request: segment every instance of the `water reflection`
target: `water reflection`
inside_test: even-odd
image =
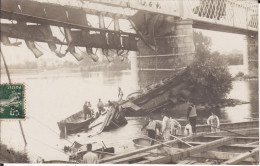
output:
[[[235,99],[237,99],[250,102],[249,104],[238,105],[234,107],[228,107],[224,108],[221,112],[221,114],[225,115],[220,117],[228,120],[232,122],[247,121],[251,118],[258,118],[258,105],[259,107],[258,98],[258,81],[234,81],[233,84],[233,89],[230,93],[228,97]]]

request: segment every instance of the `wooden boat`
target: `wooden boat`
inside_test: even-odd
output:
[[[151,140],[147,138],[144,138],[140,137],[142,138],[137,138],[132,140],[136,149],[138,149],[146,147],[151,146]]]
[[[67,147],[67,150],[64,152],[70,153],[69,158],[69,162],[78,162],[82,161],[83,157],[87,152],[86,146],[83,145],[75,141],[70,147]],[[104,146],[101,148],[96,149],[92,151],[92,152],[96,153],[99,159],[102,159],[108,157],[113,156],[115,151],[114,147],[107,147],[103,144]]]
[[[58,125],[62,133],[66,131],[68,133],[66,134],[79,132],[81,130],[86,130],[91,129],[97,132],[97,133],[101,133],[102,131],[120,127],[126,124],[127,124],[127,122],[125,118],[122,114],[120,107],[117,105],[113,106],[109,106],[104,109],[106,110],[102,112],[101,115],[94,115],[90,118],[86,120],[84,120],[84,116],[83,111],[79,111],[79,112],[74,114],[62,121],[58,122]]]
[[[226,123],[220,123],[220,131],[223,130],[234,130],[247,129],[258,128],[259,124],[259,121],[257,120],[254,120],[250,121],[242,122]],[[196,125],[196,131],[199,132],[209,132],[211,131],[211,127],[208,125]],[[182,126],[182,131],[184,130],[184,126]]]
[[[220,132],[212,133],[211,135],[211,127],[207,125],[197,125],[196,127],[197,133],[205,133],[208,135],[216,136],[221,135],[223,135],[223,132],[230,135],[240,137],[244,135],[245,136],[253,136],[258,135],[258,132],[255,131],[258,130],[259,125],[259,121],[254,120],[254,121],[243,122],[227,123],[221,123],[220,126],[221,129]],[[131,140],[134,142],[134,145],[137,149],[146,147],[151,146],[151,139],[142,137]],[[184,136],[185,135],[178,135],[176,136],[180,138]],[[153,142],[153,144],[158,144],[158,142]],[[182,126],[182,131],[184,130],[184,126]],[[161,140],[157,140],[159,141],[163,143],[163,141]],[[252,132],[249,131],[252,130]]]
[[[82,129],[87,128],[90,123],[94,118],[93,116],[88,119],[85,120],[83,111],[80,111],[76,113],[65,119],[58,122],[58,125],[61,132],[65,133],[71,133],[76,132]]]
[[[106,148],[101,148],[93,150],[92,152],[97,154],[98,158],[98,159],[102,159],[113,156],[115,151],[114,148],[115,147],[110,147]],[[69,156],[69,162],[76,162],[80,163],[78,162],[82,161],[83,157],[87,152],[85,149],[84,151],[80,151],[74,154]]]

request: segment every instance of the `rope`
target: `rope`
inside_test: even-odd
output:
[[[54,133],[58,135],[60,135],[60,134],[46,125],[41,122],[36,118],[32,116],[29,117],[31,117],[37,122],[48,129]],[[67,139],[63,139],[70,143],[74,143],[73,142]]]
[[[0,55],[2,58],[4,63],[5,69],[6,70],[9,82],[9,84],[11,84],[11,80],[9,70],[5,60],[4,56],[2,52],[1,47],[0,48]]]

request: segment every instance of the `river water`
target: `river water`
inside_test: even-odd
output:
[[[126,126],[108,132],[104,132],[96,136],[94,131],[84,132],[68,136],[66,139],[60,138],[59,130],[57,122],[82,109],[83,104],[86,100],[91,102],[94,108],[99,97],[105,102],[117,99],[117,89],[120,85],[124,92],[124,96],[138,89],[136,73],[131,71],[113,72],[71,73],[48,72],[49,71],[36,74],[16,75],[11,76],[13,82],[24,82],[26,85],[26,121],[21,121],[28,144],[25,148],[19,125],[17,121],[1,122],[1,138],[2,142],[8,144],[8,146],[21,151],[26,150],[33,161],[39,156],[47,160],[68,160],[68,155],[63,153],[62,149],[64,145],[70,145],[74,141],[84,144],[93,143],[94,148],[102,146],[102,141],[107,147],[114,146],[117,153],[134,149],[132,139],[142,136],[141,127],[145,122],[144,117],[135,117],[127,118],[128,122]],[[233,89],[228,97],[250,102],[249,104],[240,105],[233,107],[227,107],[221,110],[219,114],[220,120],[233,122],[240,121],[248,121],[248,118],[258,118],[258,81],[235,81],[233,84]],[[7,78],[4,74],[1,79],[1,83],[7,82]],[[176,113],[176,118],[184,118],[183,114]],[[204,119],[209,115],[206,112]]]

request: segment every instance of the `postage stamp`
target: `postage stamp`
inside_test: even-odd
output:
[[[25,94],[25,85],[23,84],[0,84],[0,119],[25,119],[25,107],[24,102],[25,102],[24,98]]]

